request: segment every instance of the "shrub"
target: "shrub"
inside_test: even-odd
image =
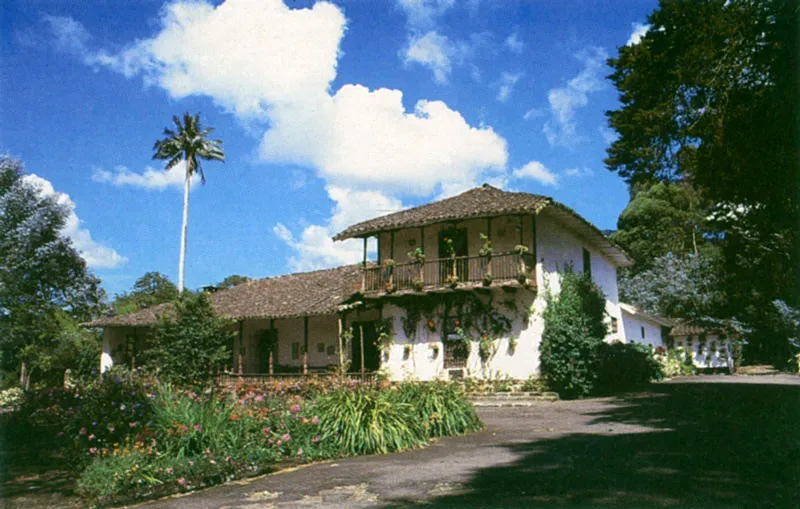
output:
[[[318,406],[323,432],[322,440],[331,441],[342,454],[352,455],[361,454],[383,454],[421,446],[426,442],[426,434],[417,410],[412,405],[395,400],[389,392],[363,388],[352,390],[339,390],[321,398]]]
[[[463,434],[481,429],[482,425],[473,407],[460,387],[453,383],[440,381],[428,383],[404,383],[399,386],[396,393],[397,400],[410,405],[415,409],[422,421],[423,427],[428,437],[438,437]]]
[[[18,407],[22,402],[24,398],[24,394],[22,390],[18,387],[14,387],[4,390],[0,391],[0,408],[7,408],[14,409]]]
[[[605,309],[605,299],[602,293],[586,273],[576,274],[569,268],[560,273],[560,291],[558,295],[548,294],[544,317],[544,330],[540,347],[541,357],[541,371],[548,384],[564,398],[582,397],[591,393],[595,385],[598,348],[606,334],[606,326],[603,320]]]
[[[686,350],[681,346],[676,348],[667,350],[666,355],[659,355],[654,356],[661,366],[663,374],[667,377],[682,376],[692,376],[696,374],[697,370],[692,361],[692,356],[691,352]]]
[[[217,317],[206,294],[201,293],[196,295],[187,295],[177,305],[177,315],[173,317],[166,316],[156,327],[150,347],[143,352],[142,359],[147,366],[156,372],[161,379],[173,383],[186,384],[207,382],[223,369],[224,365],[231,357],[228,346],[232,332],[223,331],[224,322]]]
[[[650,381],[663,379],[664,374],[661,365],[654,356],[652,347],[643,344],[614,342],[610,344],[602,343],[599,348],[597,370],[597,391],[609,393],[632,390],[647,385]]]

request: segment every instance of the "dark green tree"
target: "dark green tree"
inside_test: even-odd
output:
[[[582,397],[590,394],[595,387],[599,345],[603,342],[607,332],[605,321],[605,297],[585,271],[579,274],[569,269],[561,273],[560,291],[556,294],[549,293],[544,314],[544,329],[540,346],[541,372],[548,384],[564,398]]]
[[[611,235],[611,239],[618,243],[636,262],[629,272],[634,274],[649,269],[654,260],[669,253],[680,256],[692,253],[708,252],[715,248],[707,241],[711,233],[707,223],[708,209],[702,205],[699,197],[688,183],[657,182],[651,185],[637,185],[632,199],[618,219],[618,230]]]
[[[165,170],[169,170],[181,162],[185,163],[185,176],[183,214],[179,266],[178,292],[183,294],[185,277],[185,261],[187,242],[189,193],[192,178],[195,174],[199,174],[202,184],[205,180],[201,160],[209,160],[224,161],[225,157],[221,140],[208,139],[208,135],[212,132],[214,128],[204,128],[200,123],[199,113],[193,116],[186,112],[183,117],[183,121],[177,116],[172,117],[176,130],[165,128],[163,132],[164,138],[154,144],[154,159],[167,160]]]
[[[24,178],[23,162],[1,155],[0,160],[0,368],[6,372],[20,369],[25,375],[22,385],[27,385],[31,373],[39,372],[39,376],[46,376],[70,366],[64,342],[74,342],[76,335],[86,338],[76,330],[76,324],[97,317],[104,310],[104,294],[97,279],[87,270],[85,262],[68,238],[61,233],[68,216],[68,210],[57,202],[55,197],[43,195],[36,186]]]
[[[215,288],[218,290],[221,290],[233,287],[241,284],[250,281],[249,277],[238,275],[230,275],[221,282],[217,284]]]
[[[206,293],[186,294],[177,305],[175,316],[166,316],[156,327],[150,341],[150,345],[142,355],[144,365],[156,372],[159,378],[181,384],[203,383],[211,379],[231,361],[231,353],[229,347],[233,333],[225,330],[225,321],[217,317]]]
[[[179,296],[178,290],[175,284],[170,281],[168,277],[158,272],[147,272],[135,282],[132,291],[117,296],[113,304],[114,309],[117,314],[124,314],[136,311],[163,303],[177,300]]]
[[[647,21],[652,26],[639,43],[621,48],[617,57],[608,61],[614,71],[610,78],[620,93],[621,108],[607,113],[610,124],[620,136],[609,148],[606,165],[632,185],[662,181],[688,181],[709,205],[724,258],[722,284],[731,306],[726,314],[738,316],[757,328],[767,325],[763,315],[776,299],[796,308],[800,303],[800,242],[798,238],[800,219],[800,177],[798,157],[800,153],[798,67],[798,22],[800,18],[800,2],[784,0],[663,0]]]

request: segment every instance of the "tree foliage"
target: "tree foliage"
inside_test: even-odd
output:
[[[85,262],[68,238],[61,234],[69,211],[52,196],[46,196],[35,185],[25,178],[22,162],[3,155],[0,159],[0,368],[13,371],[24,361],[29,371],[37,370],[41,373],[69,367],[70,360],[67,347],[74,342],[76,335],[88,341],[92,340],[76,330],[76,323],[90,320],[102,311],[104,304],[104,293],[99,287],[99,281],[87,270]]]
[[[680,257],[690,253],[708,252],[714,249],[708,241],[710,230],[707,221],[708,211],[703,205],[697,192],[686,182],[676,183],[658,182],[651,185],[638,185],[630,202],[618,219],[618,230],[611,235],[611,239],[618,243],[634,260],[633,273],[637,273],[651,268],[654,260],[669,253]]]
[[[250,281],[249,277],[234,274],[234,275],[227,276],[224,280],[216,285],[216,289],[219,290],[227,289]]]
[[[157,372],[160,378],[182,384],[207,381],[221,371],[231,358],[229,346],[232,336],[232,332],[225,331],[225,322],[217,317],[207,295],[202,292],[195,295],[184,295],[183,299],[176,304],[177,312],[174,317],[165,316],[157,326],[151,339],[151,343],[142,356],[145,365]]]
[[[583,397],[591,393],[595,386],[598,349],[606,334],[607,328],[604,322],[605,310],[605,298],[600,290],[586,273],[578,274],[569,269],[561,273],[560,292],[556,295],[550,293],[547,298],[547,306],[544,313],[544,330],[540,347],[541,369],[542,375],[561,396],[567,398]]]
[[[134,282],[132,291],[117,296],[113,304],[114,309],[117,314],[124,314],[136,311],[163,303],[177,300],[179,296],[177,287],[170,281],[168,277],[158,272],[148,272]]]
[[[648,20],[651,27],[639,43],[620,48],[618,56],[608,62],[614,71],[610,78],[620,93],[621,107],[607,115],[619,138],[609,147],[606,165],[633,186],[661,181],[689,183],[709,205],[711,225],[718,238],[723,257],[721,286],[729,302],[727,316],[736,316],[765,331],[760,337],[768,341],[783,341],[769,329],[768,310],[775,299],[800,308],[800,243],[797,226],[800,222],[800,176],[798,158],[800,154],[798,64],[800,4],[791,0],[663,0]]]

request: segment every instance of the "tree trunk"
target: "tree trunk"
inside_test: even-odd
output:
[[[182,221],[181,240],[179,264],[179,269],[178,292],[182,295],[184,289],[185,271],[185,262],[187,243],[188,221],[189,197],[191,174],[188,161],[186,161],[186,174],[184,190],[183,218]]]
[[[30,373],[27,368],[26,362],[21,363],[20,376],[20,388],[25,391],[28,391],[30,387]]]

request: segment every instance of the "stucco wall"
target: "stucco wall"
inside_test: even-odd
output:
[[[623,309],[621,309],[622,322],[621,323],[620,337],[627,343],[638,343],[650,345],[656,348],[665,346],[662,337],[661,326],[658,324],[646,318],[631,314]],[[644,339],[642,336],[642,328],[644,328]]]
[[[682,347],[691,353],[694,365],[700,368],[729,368],[732,357],[732,345],[728,339],[722,339],[717,335],[708,335],[705,341],[705,345],[701,347],[699,336],[686,336],[674,338],[674,347]]]

